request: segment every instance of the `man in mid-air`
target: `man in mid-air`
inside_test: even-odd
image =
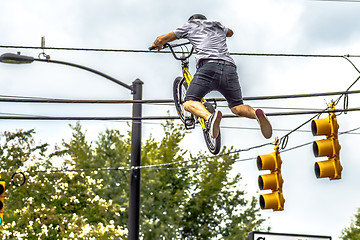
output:
[[[232,29],[223,26],[220,22],[208,20],[203,14],[193,14],[185,24],[175,29],[175,31],[157,37],[152,46],[158,50],[162,49],[163,45],[174,40],[184,38],[188,39],[193,46],[196,52],[197,70],[187,90],[185,99],[184,108],[196,116],[205,119],[207,128],[210,132],[212,137],[215,138],[219,135],[220,129],[220,122],[223,114],[218,110],[211,114],[200,101],[209,92],[215,90],[219,91],[226,99],[231,110],[236,115],[252,119],[257,119],[263,136],[268,139],[272,136],[272,127],[264,112],[260,109],[254,110],[251,106],[243,104],[242,94],[235,63],[228,50],[226,42],[226,37],[231,37],[233,33]]]

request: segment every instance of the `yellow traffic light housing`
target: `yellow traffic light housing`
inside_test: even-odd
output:
[[[282,191],[283,179],[281,175],[281,166],[282,162],[279,151],[278,139],[275,140],[275,152],[270,154],[262,155],[257,156],[257,165],[259,170],[270,170],[270,174],[259,175],[258,182],[260,190],[271,189],[272,193],[260,195],[260,205],[261,209],[273,209],[273,211],[280,211],[284,210],[284,204],[285,200]]]
[[[5,181],[1,181],[0,179],[0,228],[2,227],[3,223],[3,216],[4,208],[5,204],[4,206],[5,190]]]
[[[316,178],[322,178],[329,177],[330,180],[341,179],[341,173],[343,169],[340,162],[340,151],[341,147],[338,140],[338,130],[339,126],[334,112],[330,112],[328,118],[313,120],[311,124],[312,133],[314,136],[319,135],[325,135],[326,139],[315,141],[313,143],[313,152],[315,157],[327,156],[328,160],[316,162],[314,167]],[[335,110],[335,105],[333,101],[331,104],[331,110]]]

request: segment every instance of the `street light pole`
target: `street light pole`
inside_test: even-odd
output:
[[[128,219],[128,240],[135,240],[139,239],[140,213],[140,193],[141,169],[133,169],[141,165],[141,126],[142,106],[141,104],[133,103],[133,117],[132,124],[131,147],[131,160],[130,185]],[[142,88],[143,82],[138,79],[133,82],[133,100],[142,100]],[[139,120],[135,120],[136,117]]]
[[[142,127],[141,123],[142,111],[142,107],[141,103],[133,103],[132,114],[132,125],[131,148],[131,159],[130,168],[131,166],[130,181],[129,206],[128,213],[128,240],[139,240],[140,210],[140,188],[141,172],[139,168],[133,168],[141,165],[141,139]],[[137,78],[130,86],[112,77],[94,69],[80,65],[68,62],[53,60],[49,58],[43,59],[20,55],[21,54],[5,53],[0,56],[0,62],[15,64],[22,64],[31,63],[35,61],[54,63],[75,67],[97,74],[130,90],[133,95],[133,100],[142,100],[142,88],[143,82]]]

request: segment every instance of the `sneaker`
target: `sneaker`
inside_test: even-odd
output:
[[[215,111],[215,113],[213,113],[205,123],[208,132],[209,131],[212,138],[217,138],[219,134],[220,130],[220,122],[222,117],[222,113],[219,111]]]
[[[263,111],[264,110],[258,109],[256,109],[255,114],[257,120],[260,126],[261,131],[264,137],[268,139],[271,138],[272,134],[272,127],[270,122]]]

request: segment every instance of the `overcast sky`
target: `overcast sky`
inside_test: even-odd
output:
[[[217,20],[234,31],[234,36],[227,41],[231,53],[266,53],[340,55],[358,55],[360,51],[360,2],[344,2],[300,0],[257,0],[247,1],[225,0],[174,1],[122,0],[74,0],[52,1],[39,0],[27,1],[12,0],[3,2],[0,11],[0,46],[40,46],[41,37],[45,35],[47,47],[101,48],[146,50],[158,35],[168,33],[184,23],[192,13],[202,13],[210,19]],[[344,168],[341,180],[316,179],[313,170],[315,159],[310,145],[282,153],[284,186],[285,210],[281,212],[262,211],[263,215],[270,218],[268,222],[274,232],[330,235],[337,240],[342,229],[349,226],[350,222],[360,205],[360,195],[358,173],[360,168],[358,143],[359,134],[344,134],[339,136],[341,147],[341,161]],[[339,91],[345,90],[359,77],[359,72],[343,57],[291,57],[232,55],[237,64],[244,97]],[[34,63],[25,66],[0,64],[0,95],[80,99],[132,99],[129,91],[103,78],[82,70],[56,64]],[[44,50],[52,59],[71,62],[97,69],[130,85],[137,77],[144,82],[143,99],[172,99],[172,81],[181,74],[180,63],[175,61],[170,54]],[[17,114],[49,116],[131,116],[131,105],[59,105],[0,103],[0,114]],[[258,127],[255,121],[237,118],[222,120],[222,135],[224,145],[242,149],[267,143],[258,130],[243,129]],[[35,128],[39,140],[52,143],[60,143],[71,136],[70,122],[60,121],[39,121],[1,120],[1,131]],[[245,103],[262,108],[267,112],[279,112],[284,107],[288,111],[294,111],[298,108],[307,109],[324,109],[336,96],[303,99],[251,101]],[[280,138],[312,117],[312,115],[293,115],[289,116],[269,117],[275,130],[274,137]],[[243,175],[243,186],[250,195],[258,195],[257,179],[259,174],[255,161],[239,161],[235,169]],[[95,138],[98,132],[108,128],[128,129],[126,122],[88,121],[82,123],[90,138]],[[290,136],[287,149],[314,140],[309,123]],[[173,105],[143,105],[143,116],[163,116],[176,114]],[[358,111],[338,116],[340,132],[360,127]],[[207,150],[205,144],[193,145],[194,141],[203,143],[201,130],[197,128],[191,132],[182,145],[194,152]],[[143,140],[150,136],[159,137],[162,121],[143,121]],[[271,145],[263,148],[241,153],[240,159],[251,158],[274,151]],[[43,51],[37,49],[14,49],[0,48],[0,53],[21,51],[24,55],[36,57]],[[359,97],[350,95],[349,108],[359,107]],[[353,57],[351,61],[360,69],[360,58]],[[220,107],[225,114],[231,113],[226,107]],[[351,90],[358,90],[360,83],[356,83]],[[194,72],[195,68],[193,58],[190,71]],[[341,101],[336,108],[343,108]],[[220,97],[216,92],[209,95]]]

